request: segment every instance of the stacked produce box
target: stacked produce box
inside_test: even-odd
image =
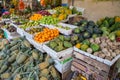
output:
[[[86,76],[87,79],[89,80],[93,79],[94,80],[106,80],[110,79],[111,80],[115,79],[117,72],[119,68],[120,67],[116,67],[116,62],[120,57],[120,43],[118,39],[119,37],[119,28],[120,24],[118,20],[118,17],[113,18],[109,18],[107,17],[103,19],[102,20],[97,22],[98,26],[99,27],[95,27],[95,26],[93,23],[89,29],[89,26],[90,24],[87,25],[88,28],[87,29],[89,33],[85,37],[85,33],[83,34],[83,38],[87,38],[85,41],[85,39],[80,43],[79,43],[74,47],[74,51],[76,52],[72,53],[75,55],[72,64],[71,69],[74,71],[78,71]],[[90,32],[93,34],[94,33],[96,33],[96,31],[99,32],[100,35],[96,34],[98,35],[91,35]],[[80,32],[79,30],[75,30],[76,32]],[[81,29],[80,27],[79,29]],[[92,38],[90,37],[92,36]],[[92,28],[94,29],[91,29]],[[101,35],[103,36],[100,36]]]

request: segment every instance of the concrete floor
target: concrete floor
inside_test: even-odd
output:
[[[94,20],[95,21],[106,16],[120,16],[120,1],[105,1],[97,2],[97,0],[96,1],[94,0],[95,1],[91,0],[83,0],[85,1],[77,0],[73,0],[75,1],[74,6],[82,7],[85,8],[85,12],[83,16],[87,17],[89,20]],[[67,3],[67,0],[63,0],[63,3]]]

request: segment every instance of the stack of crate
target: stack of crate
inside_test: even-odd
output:
[[[108,65],[96,60],[89,57],[78,52],[74,52],[74,58],[72,62],[71,70],[74,71],[78,71],[84,75],[87,79],[88,80],[113,80],[113,77],[114,79],[116,72],[117,74],[117,71],[115,67],[115,64],[114,64],[111,66]]]

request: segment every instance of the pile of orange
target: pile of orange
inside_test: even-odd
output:
[[[42,43],[53,39],[59,35],[59,31],[56,29],[54,29],[44,28],[42,32],[37,32],[39,33],[35,34],[34,39],[36,42]]]
[[[42,15],[40,14],[33,14],[29,19],[33,21],[36,21],[41,19],[42,17]]]

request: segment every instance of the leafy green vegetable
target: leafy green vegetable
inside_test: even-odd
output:
[[[71,41],[75,41],[79,39],[78,35],[72,35],[71,37]]]
[[[76,34],[80,33],[80,29],[79,28],[75,28],[73,32]]]
[[[87,39],[91,37],[91,34],[89,32],[85,32],[83,35],[84,38]]]
[[[102,34],[102,30],[101,30],[97,27],[96,27],[93,29],[94,33],[98,34]]]
[[[57,45],[57,43],[53,41],[49,42],[49,45],[52,49],[56,47]]]
[[[66,41],[64,41],[64,47],[68,48],[72,47],[72,44],[70,42]]]
[[[110,33],[108,37],[109,37],[110,40],[114,41],[116,37],[115,34],[115,32],[111,32],[113,33]]]
[[[107,20],[105,20],[104,19],[103,24],[105,27],[109,27],[109,24]]]
[[[91,44],[90,47],[94,52],[98,51],[100,48],[98,44]]]
[[[85,40],[81,43],[88,45],[90,45],[90,43],[88,39],[86,40]]]
[[[54,50],[58,52],[63,50],[65,48],[62,46],[57,46],[57,48],[56,46]]]
[[[71,37],[69,36],[65,36],[65,38],[63,38],[67,41],[70,41],[71,39]]]
[[[84,44],[81,45],[81,50],[85,51],[90,47],[88,45]]]
[[[62,41],[64,41],[64,35],[59,35],[59,39]]]

